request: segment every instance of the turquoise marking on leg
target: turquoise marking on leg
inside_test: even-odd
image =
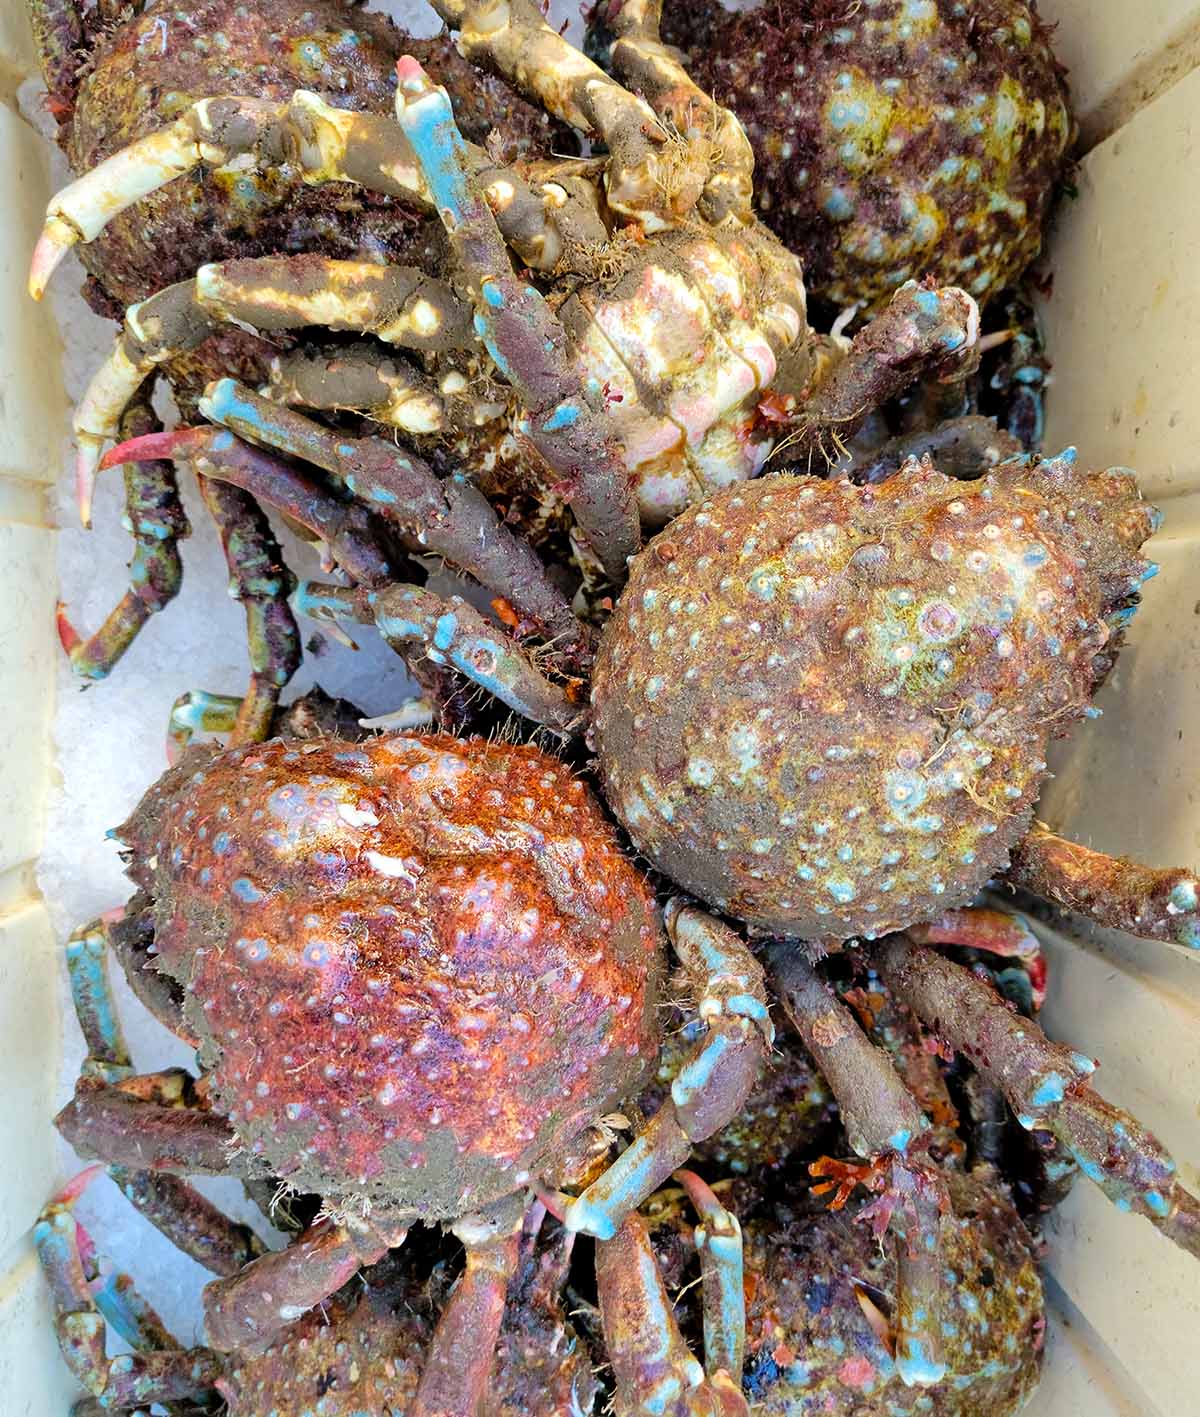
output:
[[[65,951],[72,999],[78,1021],[88,1047],[90,1062],[96,1065],[91,1071],[110,1078],[114,1072],[117,1078],[132,1072],[131,1059],[116,1010],[107,973],[107,949],[103,928],[90,928],[68,940]]]
[[[113,1274],[93,1294],[95,1305],[112,1329],[133,1348],[142,1351],[155,1351],[158,1347],[157,1339],[149,1325],[159,1326],[157,1318],[131,1286],[119,1284],[120,1276]]]
[[[440,650],[447,650],[451,646],[458,628],[458,621],[454,613],[448,612],[438,618],[434,628],[433,643]]]
[[[542,425],[545,432],[555,432],[573,426],[578,420],[580,416],[580,411],[577,405],[572,402],[564,402],[557,407]]]
[[[731,1047],[733,1042],[724,1032],[712,1032],[708,1037],[699,1054],[680,1069],[672,1084],[671,1092],[672,1098],[677,1107],[684,1108],[709,1084],[718,1065]]]
[[[568,1230],[589,1234],[600,1240],[612,1239],[620,1219],[637,1206],[656,1184],[656,1153],[643,1135],[635,1140],[595,1183],[566,1207],[564,1224]]]
[[[741,1379],[741,1357],[745,1343],[745,1296],[743,1274],[743,1252],[741,1232],[739,1227],[733,1235],[705,1235],[704,1253],[708,1258],[705,1274],[711,1274],[715,1280],[716,1302],[711,1306],[706,1302],[704,1315],[705,1367],[710,1375],[724,1368],[736,1384]]]
[[[945,1364],[934,1360],[928,1351],[924,1341],[914,1336],[902,1335],[897,1345],[896,1366],[904,1383],[909,1386],[928,1386],[941,1382],[945,1376],[946,1370]]]

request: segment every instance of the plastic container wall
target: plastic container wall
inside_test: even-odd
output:
[[[1096,846],[1164,863],[1200,863],[1200,401],[1192,387],[1200,353],[1200,182],[1195,158],[1200,119],[1200,5],[1179,0],[1142,0],[1134,13],[1118,0],[1042,0],[1042,13],[1061,22],[1059,50],[1072,72],[1086,155],[1053,239],[1054,292],[1043,310],[1055,367],[1047,440],[1051,448],[1073,442],[1091,463],[1133,465],[1167,517],[1154,549],[1161,568],[1100,704],[1106,712],[1058,755],[1041,814],[1054,827]],[[47,491],[62,467],[66,415],[53,322],[25,297],[24,274],[48,190],[44,145],[15,111],[16,88],[35,68],[22,4],[7,0],[0,10],[0,147],[8,197],[0,230],[0,782],[0,1204],[0,1414],[23,1417],[66,1412],[74,1387],[59,1359],[30,1244],[29,1224],[61,1177],[52,1130],[62,1038],[56,941],[33,881],[52,777],[54,549]],[[1195,1266],[1145,1225],[1115,1212],[1082,1182],[1051,1231],[1048,1264],[1052,1317],[1046,1378],[1028,1411],[1038,1417],[1177,1417],[1200,1408],[1200,1281]],[[1069,938],[1046,932],[1053,975],[1046,1027],[1102,1059],[1101,1089],[1147,1122],[1174,1151],[1188,1186],[1200,1187],[1200,957],[1095,931]]]

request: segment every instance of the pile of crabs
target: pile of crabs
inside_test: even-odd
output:
[[[186,692],[171,713],[172,763],[117,832],[136,894],[67,942],[69,977],[89,1059],[57,1126],[90,1167],[46,1208],[36,1230],[64,1356],[86,1391],[75,1412],[495,1414],[1013,1414],[1037,1385],[1045,1326],[1036,1229],[1077,1175],[1200,1257],[1200,1208],[1155,1137],[1091,1088],[1094,1059],[1045,1037],[1035,1018],[1048,983],[1037,940],[1007,886],[1151,940],[1200,945],[1196,875],[1109,858],[1056,836],[1034,820],[1048,742],[1088,715],[1153,568],[1140,549],[1158,523],[1131,474],[1039,454],[1042,357],[1022,284],[1073,140],[1064,79],[1034,8],[1017,0],[775,0],[734,16],[713,1],[601,0],[577,50],[531,0],[433,0],[444,34],[423,41],[342,0],[30,2],[52,110],[78,179],[52,200],[30,278],[36,296],[74,246],[93,306],[124,324],[75,414],[81,511],[101,470],[123,465],[134,554],[129,589],[103,626],[85,638],[60,615],[62,643],[82,676],[101,678],[180,585],[178,462],[196,474],[246,611],[251,675],[243,696]],[[205,1348],[181,1349],[127,1276],[109,1274],[73,1206],[102,1169],[152,1223],[217,1276],[204,1292]],[[372,625],[405,660],[419,691],[380,731],[318,691],[283,706],[304,618]],[[196,1049],[197,1071],[136,1072],[108,988],[110,953],[147,1009]],[[197,1174],[238,1177],[289,1242],[273,1251],[189,1186]],[[268,509],[318,546],[327,578],[298,584],[282,562]],[[462,574],[464,595],[439,595],[427,580],[445,562]],[[181,421],[164,432],[150,395],[168,384]]]

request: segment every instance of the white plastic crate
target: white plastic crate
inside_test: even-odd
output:
[[[24,272],[50,185],[48,148],[18,112],[17,90],[35,67],[21,0],[0,4],[0,156],[9,192],[0,234],[0,958],[0,1417],[65,1415],[74,1387],[58,1357],[28,1233],[39,1203],[65,1178],[68,1163],[48,1124],[81,1051],[73,1020],[66,1016],[59,955],[65,923],[116,901],[124,892],[117,861],[101,838],[157,768],[153,743],[170,705],[138,691],[154,671],[181,688],[223,576],[211,538],[198,533],[184,548],[188,592],[147,630],[112,682],[82,697],[61,664],[52,623],[57,584],[54,485],[65,463],[68,395],[94,360],[98,324],[66,299],[73,351],[65,361],[51,314],[26,300]],[[1042,14],[1061,21],[1058,49],[1070,67],[1088,153],[1053,238],[1054,293],[1043,310],[1055,364],[1047,440],[1050,450],[1074,442],[1091,465],[1130,464],[1167,515],[1152,552],[1162,566],[1101,702],[1106,714],[1059,753],[1041,813],[1050,824],[1097,846],[1165,864],[1200,863],[1200,405],[1194,386],[1200,353],[1200,183],[1195,156],[1200,114],[1200,2],[1144,0],[1134,10],[1116,0],[1041,0]],[[1047,1279],[1052,1319],[1046,1376],[1028,1411],[1036,1417],[1181,1417],[1200,1409],[1200,1272],[1145,1223],[1117,1214],[1091,1187],[1081,1183],[1051,1229]],[[1046,1027],[1102,1059],[1101,1089],[1148,1123],[1176,1154],[1186,1185],[1200,1189],[1200,956],[1097,931],[1082,940],[1046,934],[1053,973]],[[95,535],[94,592],[87,594],[74,556],[68,593],[89,629],[118,592],[126,548],[119,531]],[[228,676],[205,687],[233,689],[240,673],[238,611],[227,607]],[[120,754],[125,768],[88,793],[87,762]],[[139,1034],[140,1064],[155,1065],[166,1055],[160,1033]],[[317,669],[332,687],[345,684],[349,664],[326,658]],[[47,842],[49,862],[47,901],[39,894],[34,868]],[[116,522],[115,478],[96,519]],[[385,706],[396,682],[371,688]],[[69,268],[57,279],[60,292],[73,286]],[[65,514],[63,536],[80,537]]]

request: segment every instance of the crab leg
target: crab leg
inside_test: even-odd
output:
[[[223,428],[201,427],[179,429],[115,446],[100,460],[101,471],[150,450],[174,459],[187,459],[203,480],[224,483],[250,494],[257,503],[272,506],[312,532],[327,547],[330,559],[359,583],[384,584],[393,576],[392,568],[370,524],[367,510],[360,502],[338,498],[300,469],[239,439]]]
[[[43,230],[31,262],[28,291],[39,300],[57,266],[75,243],[92,241],[114,217],[144,197],[198,167],[219,168],[248,154],[259,171],[289,163],[307,183],[348,182],[422,208],[430,205],[429,193],[406,138],[390,116],[334,108],[313,92],[298,90],[283,104],[235,95],[208,97],[189,106],[174,123],[127,145],[56,194],[48,204]],[[552,199],[531,189],[514,169],[497,167],[480,147],[466,145],[471,164],[490,193],[496,193],[498,218],[524,262],[537,269],[553,269],[561,252]]]
[[[1018,960],[1028,974],[1034,1009],[1039,1011],[1046,997],[1047,968],[1039,940],[1026,918],[1018,912],[978,907],[948,910],[937,919],[907,928],[906,933],[915,943],[932,945],[945,944],[976,950]]]
[[[166,607],[179,591],[183,573],[177,542],[191,533],[179,495],[172,466],[160,460],[140,460],[125,469],[125,498],[126,520],[135,543],[128,590],[97,632],[83,640],[71,624],[60,602],[57,613],[58,634],[74,670],[86,678],[105,678],[149,619]],[[119,420],[119,436],[130,439],[155,432],[162,426],[150,407],[149,389],[143,385]]]
[[[89,1052],[84,1064],[84,1075],[96,1077],[106,1082],[116,1082],[133,1073],[131,1057],[116,1010],[107,974],[107,946],[110,924],[101,918],[75,930],[67,940],[65,952],[72,1003]]]
[[[849,1010],[832,995],[792,943],[779,942],[768,951],[783,1006],[836,1097],[852,1150],[869,1161],[874,1178],[886,1178],[885,1199],[897,1198],[893,1222],[901,1242],[897,1248],[896,1367],[906,1385],[933,1385],[943,1378],[941,1313],[944,1264],[941,1259],[941,1214],[950,1208],[945,1183],[934,1166],[916,1159],[920,1148],[915,1146],[931,1127],[886,1055],[865,1037]]]
[[[365,1226],[352,1229],[323,1220],[310,1227],[284,1249],[264,1254],[232,1275],[210,1282],[204,1289],[205,1330],[211,1344],[220,1351],[265,1350],[283,1328],[342,1287],[363,1266],[377,1262],[390,1246],[403,1243],[403,1229],[384,1237]]]
[[[693,1238],[701,1260],[703,1297],[705,1366],[710,1379],[723,1370],[737,1385],[741,1379],[745,1342],[745,1306],[741,1228],[736,1216],[726,1210],[710,1187],[695,1172],[680,1169],[674,1177],[683,1187],[701,1219]]]
[[[528,0],[431,0],[434,9],[447,24],[459,31],[458,45],[469,60],[495,70],[545,109],[586,135],[600,135],[611,155],[606,181],[611,208],[641,223],[649,231],[669,229],[686,217],[703,189],[703,180],[680,184],[681,155],[670,148],[666,134],[649,105],[623,88],[547,23],[538,6]]]
[[[441,433],[447,428],[447,403],[454,402],[454,423],[487,422],[487,418],[476,419],[476,406],[469,396],[465,376],[454,370],[443,376],[440,385],[407,365],[358,344],[318,351],[299,349],[275,357],[270,368],[271,397],[279,403],[323,410],[365,410],[372,419],[413,435]],[[484,405],[488,415],[498,416],[504,405]]]
[[[977,344],[980,317],[974,298],[956,287],[932,288],[911,280],[897,291],[888,307],[857,334],[848,352],[832,368],[799,411],[799,426],[787,444],[793,460],[820,451],[826,437],[844,441],[855,433],[869,413],[897,395],[922,376],[959,361]]]
[[[703,911],[674,899],[665,912],[665,924],[689,982],[700,998],[696,1014],[709,1028],[674,1079],[669,1098],[633,1142],[599,1178],[566,1207],[565,1226],[605,1240],[612,1238],[621,1222],[689,1158],[692,1143],[713,1135],[738,1113],[754,1083],[764,1050],[771,1046],[775,1034],[768,1015],[762,968],[737,934]]]
[[[687,139],[704,142],[716,148],[722,157],[717,170],[706,182],[700,203],[701,215],[716,226],[727,220],[747,224],[753,220],[752,208],[754,156],[749,140],[736,116],[698,88],[680,62],[679,52],[661,42],[662,0],[609,0],[597,7],[596,17],[615,37],[611,52],[612,65],[631,89],[644,96],[658,114]]]
[[[140,1075],[115,1085],[83,1077],[77,1082],[74,1096],[58,1114],[53,1124],[80,1156],[139,1170],[165,1171],[180,1174],[227,1174],[239,1143],[224,1116],[181,1103],[170,1095],[169,1085],[177,1080],[175,1074]],[[145,1088],[150,1096],[139,1094]]]
[[[201,477],[198,485],[217,527],[230,574],[230,595],[244,604],[251,669],[250,683],[230,739],[231,745],[260,741],[269,736],[271,721],[281,693],[301,663],[299,633],[287,598],[297,582],[282,562],[279,545],[263,512],[249,495],[234,486]]]
[[[1184,1249],[1200,1259],[1200,1202],[1177,1182],[1175,1163],[1154,1136],[1129,1115],[1092,1092],[1088,1081],[1096,1066],[1089,1057],[1048,1040],[1037,1024],[1010,1011],[989,985],[929,949],[895,936],[872,948],[872,959],[890,988],[939,1035],[970,1060],[983,1076],[1001,1088],[1023,1127],[1051,1132],[1076,1158],[1085,1174],[1120,1208],[1143,1215]]]
[[[910,458],[932,457],[940,471],[948,476],[970,480],[978,477],[1008,458],[1023,453],[1022,443],[998,427],[993,419],[978,415],[966,415],[943,421],[932,428],[906,433],[889,439],[874,451],[859,456],[848,470],[854,482],[872,484],[884,481],[895,473]]]
[[[564,689],[544,676],[520,646],[459,596],[443,597],[418,586],[394,585],[379,591],[364,591],[306,582],[300,585],[293,602],[298,613],[322,620],[351,619],[374,625],[399,654],[410,642],[425,644],[427,656],[437,664],[447,664],[490,692],[513,710],[563,734],[578,730],[583,715],[579,706],[571,701]]]
[[[169,286],[127,310],[124,328],[105,363],[97,370],[75,412],[74,429],[78,452],[76,479],[83,522],[89,525],[92,480],[103,444],[116,435],[122,413],[148,375],[165,361],[196,347],[231,322],[239,322],[267,332],[317,325],[371,334],[389,343],[429,352],[472,345],[469,311],[445,284],[425,276],[419,268],[335,260],[305,255],[252,258],[202,266],[194,279]]]
[[[207,1349],[148,1351],[107,1358],[104,1315],[91,1291],[88,1272],[94,1272],[92,1241],[72,1215],[73,1205],[100,1168],[92,1168],[76,1178],[44,1208],[34,1228],[34,1241],[55,1309],[57,1337],[64,1359],[82,1385],[108,1410],[179,1401],[203,1402],[213,1397],[212,1389],[221,1372],[219,1358]],[[125,1336],[133,1338],[138,1348],[151,1349],[161,1338],[170,1338],[152,1310],[126,1283],[106,1296],[104,1305],[113,1311]]]
[[[629,475],[602,413],[588,403],[574,353],[564,329],[540,293],[513,274],[503,237],[491,209],[469,180],[469,160],[445,90],[435,87],[417,62],[406,57],[398,63],[397,115],[422,166],[460,268],[470,284],[476,307],[475,327],[500,372],[512,383],[527,411],[520,428],[548,464],[567,482],[569,500],[580,526],[610,578],[624,580],[627,560],[641,544],[638,513]]]
[[[234,1222],[196,1190],[174,1175],[109,1166],[109,1174],[129,1202],[181,1251],[215,1274],[231,1276],[263,1254],[263,1244],[248,1226]]]
[[[1008,874],[1009,883],[1082,914],[1104,926],[1125,931],[1140,938],[1178,943],[1192,949],[1200,949],[1200,881],[1194,871],[1181,868],[1156,869],[1122,858],[1115,858],[1060,837],[1036,824],[1014,851]]]
[[[380,516],[396,525],[415,542],[415,551],[442,556],[499,595],[552,636],[560,636],[579,649],[589,638],[564,596],[552,585],[537,554],[502,523],[491,506],[464,475],[454,475],[442,482],[425,462],[379,438],[353,440],[333,433],[302,415],[258,396],[232,379],[222,379],[209,386],[199,404],[202,413],[241,436],[310,461],[332,475]],[[261,494],[274,501],[268,488]]]
[[[656,1261],[646,1222],[635,1212],[628,1214],[612,1237],[596,1246],[596,1272],[598,1297],[607,1354],[613,1369],[616,1389],[614,1410],[618,1417],[654,1417],[702,1411],[717,1417],[740,1417],[750,1411],[737,1383],[741,1374],[714,1369],[708,1377],[684,1341]],[[691,1404],[689,1396],[699,1398],[702,1387],[708,1387],[709,1405]]]
[[[509,1283],[517,1271],[524,1214],[524,1195],[507,1198],[487,1213],[466,1217],[455,1223],[452,1230],[465,1246],[466,1265],[440,1318],[429,1347],[409,1417],[457,1417],[478,1412],[486,1395],[503,1317]]]

